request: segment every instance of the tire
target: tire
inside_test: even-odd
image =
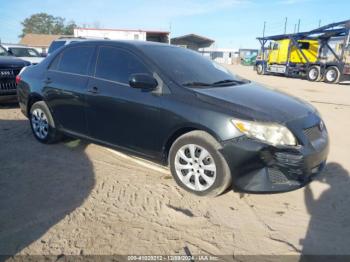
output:
[[[30,114],[29,116],[30,124],[34,137],[40,142],[46,144],[51,144],[59,141],[62,137],[61,133],[56,129],[55,123],[49,109],[44,101],[40,101],[35,103],[34,103],[30,109]]]
[[[340,72],[338,68],[335,66],[331,66],[326,69],[324,78],[326,83],[330,83],[334,84],[339,83],[340,76]]]
[[[205,132],[201,131],[193,131],[180,136],[172,145],[169,154],[169,161],[171,173],[178,185],[187,191],[199,196],[207,196],[214,197],[219,195],[225,191],[231,183],[231,173],[226,161],[222,155],[218,150],[221,146],[212,136]]]
[[[307,79],[310,81],[314,81],[312,82],[319,81],[320,81],[322,76],[320,72],[320,68],[321,67],[313,65],[315,66],[311,66],[307,71]]]
[[[264,67],[262,63],[260,63],[256,66],[257,74],[260,75],[264,75],[265,74],[264,69]]]

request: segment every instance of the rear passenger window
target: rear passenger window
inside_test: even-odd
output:
[[[86,75],[88,70],[88,66],[91,58],[93,54],[94,47],[90,46],[85,46],[81,47],[72,47],[65,50],[63,52],[61,55],[61,58],[58,66],[58,70],[64,72]]]
[[[95,76],[98,78],[114,81],[126,84],[128,84],[130,75],[136,73],[149,73],[144,64],[134,55],[129,52],[117,48],[111,47],[101,47],[99,51],[98,60],[97,62]]]

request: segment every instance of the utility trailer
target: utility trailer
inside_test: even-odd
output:
[[[261,47],[260,54],[257,59],[254,68],[258,74],[273,74],[282,75],[290,77],[305,77],[310,81],[324,81],[330,83],[336,83],[343,81],[350,80],[350,47],[349,40],[350,20],[339,22],[326,25],[311,31],[292,34],[287,34],[264,37],[258,37]],[[270,40],[270,45],[266,45]]]

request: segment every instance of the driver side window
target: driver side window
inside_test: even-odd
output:
[[[128,84],[130,75],[137,73],[145,73],[150,74],[146,67],[140,59],[133,54],[127,51],[114,47],[109,47],[105,46],[99,48],[98,58],[96,66],[95,77],[124,84]]]

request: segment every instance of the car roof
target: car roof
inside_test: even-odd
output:
[[[110,45],[129,47],[134,47],[142,49],[144,47],[152,46],[163,47],[176,47],[167,43],[153,42],[149,41],[133,40],[95,40],[87,39],[87,40],[79,42],[80,43],[72,43],[71,45],[89,44]]]
[[[107,38],[94,38],[78,37],[61,37],[59,38],[54,40],[53,42],[58,42],[62,41],[69,42],[75,41],[74,42],[84,41],[95,40],[102,39],[100,40],[104,40]]]
[[[82,38],[60,38],[55,40],[52,42],[67,41],[85,41],[88,39]]]

